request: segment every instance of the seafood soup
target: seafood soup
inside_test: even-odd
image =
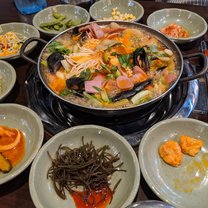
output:
[[[92,108],[117,109],[138,106],[158,97],[167,91],[175,82],[179,76],[180,71],[176,69],[176,58],[173,51],[168,48],[155,36],[135,26],[127,27],[114,22],[110,22],[106,25],[99,25],[95,23],[88,24],[80,27],[76,27],[62,34],[50,42],[45,48],[41,56],[40,65],[41,72],[49,88],[57,95],[73,104]]]

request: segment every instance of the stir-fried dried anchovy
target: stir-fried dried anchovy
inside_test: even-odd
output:
[[[126,171],[120,168],[123,164],[122,162],[116,165],[113,164],[120,160],[119,155],[113,155],[108,152],[107,151],[111,148],[107,145],[103,146],[100,148],[96,149],[92,142],[84,144],[84,137],[82,137],[82,147],[72,149],[66,146],[60,145],[56,153],[56,157],[52,158],[48,151],[48,154],[52,161],[52,165],[49,169],[47,174],[47,178],[50,178],[53,182],[56,193],[63,199],[66,199],[65,189],[71,193],[76,192],[78,187],[82,187],[84,192],[90,194],[91,191],[98,191],[104,188],[109,188],[109,180],[115,171]],[[120,179],[112,191],[114,192],[121,180]]]

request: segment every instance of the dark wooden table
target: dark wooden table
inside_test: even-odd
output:
[[[5,184],[0,186],[0,208],[18,208],[23,207],[30,208],[34,208],[34,205],[31,199],[29,191],[29,186],[28,179],[30,167],[17,177],[11,181]],[[15,103],[27,106],[27,102],[25,96],[24,83],[31,68],[31,65],[21,59],[10,61],[16,70],[17,76],[17,81],[14,88],[11,93],[3,102],[6,103]],[[145,0],[140,2],[143,6],[145,10],[144,16],[141,22],[145,24],[148,16],[150,14],[156,10],[164,8],[175,7],[187,9],[197,13],[204,17],[207,22],[208,20],[208,7],[204,7],[188,5],[171,4],[161,3],[156,3],[153,1],[147,1]],[[23,15],[18,12],[12,0],[1,0],[0,7],[0,24],[4,23],[13,22],[23,22],[31,24],[32,22],[33,15]],[[152,192],[148,186],[142,178],[137,197],[135,200],[158,199],[156,195]],[[193,51],[197,51],[199,47],[199,43],[195,42],[197,43],[187,45],[185,48],[181,48],[183,53],[188,53]],[[191,117],[208,122],[208,115],[204,114],[192,113]],[[38,57],[40,49],[38,48],[32,52],[31,57]],[[48,6],[57,4],[60,2],[57,0],[48,0]],[[45,137],[44,141],[47,141],[52,136],[47,132],[45,132]],[[206,33],[206,40],[208,35]]]

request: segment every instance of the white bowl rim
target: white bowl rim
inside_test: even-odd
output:
[[[13,66],[7,62],[3,60],[0,60],[0,64],[1,63],[3,64],[7,66],[6,67],[11,73],[11,82],[9,86],[10,87],[7,87],[6,91],[1,94],[0,95],[0,101],[4,99],[10,92],[13,88],[16,82],[16,76],[17,78],[16,73],[16,72]]]
[[[45,150],[48,146],[49,146],[62,135],[66,134],[69,132],[76,131],[80,129],[87,129],[91,128],[95,129],[99,129],[110,132],[112,134],[118,139],[122,142],[129,151],[133,158],[133,162],[135,166],[136,172],[139,174],[135,174],[134,185],[132,188],[132,192],[125,203],[125,207],[131,204],[133,201],[138,191],[140,183],[140,169],[139,162],[137,156],[135,152],[131,146],[125,138],[116,132],[106,127],[101,126],[97,125],[90,124],[88,125],[82,125],[71,127],[60,132],[56,134],[47,141],[41,148],[33,161],[30,171],[29,178],[29,189],[31,197],[33,202],[37,208],[44,208],[40,201],[39,200],[35,190],[34,181],[35,168],[41,155]]]
[[[137,5],[141,8],[141,12],[139,16],[134,20],[133,21],[133,22],[137,22],[138,21],[143,17],[144,13],[144,8],[139,2],[132,0],[128,0],[128,2],[132,2]],[[91,15],[91,11],[93,7],[94,7],[98,4],[103,1],[104,2],[107,0],[98,0],[100,1],[96,1],[95,3],[90,6],[89,13],[92,19],[93,19],[96,21],[101,21],[103,20],[94,19],[93,16]],[[125,20],[121,20],[119,21],[123,21]]]
[[[44,12],[52,9],[58,7],[66,7],[77,8],[84,11],[87,15],[87,20],[83,23],[86,23],[90,21],[90,15],[88,11],[86,9],[76,5],[64,4],[59,4],[55,5],[47,7],[44,9],[35,14],[32,20],[32,23],[35,28],[41,32],[49,35],[57,35],[65,31],[48,31],[44,30],[36,24],[36,20],[40,14],[44,13]]]
[[[207,126],[208,128],[208,123],[206,123],[206,122],[191,118],[171,118],[159,122],[154,125],[149,129],[146,132],[141,140],[138,152],[139,162],[142,175],[148,185],[157,196],[164,201],[172,205],[177,207],[179,205],[175,202],[171,201],[166,198],[160,193],[160,189],[154,185],[151,178],[148,174],[145,167],[143,157],[143,147],[146,141],[146,139],[150,132],[154,131],[154,130],[160,126],[165,125],[170,123],[179,121],[180,122],[194,122],[204,126]]]
[[[34,111],[27,107],[19,104],[7,103],[2,103],[4,104],[0,104],[0,108],[3,107],[10,108],[10,107],[14,108],[21,109],[28,112],[34,117],[37,122],[38,126],[40,127],[39,131],[40,136],[38,141],[37,144],[37,148],[34,149],[32,153],[27,159],[25,163],[22,165],[16,170],[11,174],[9,174],[2,179],[0,179],[0,185],[11,180],[17,176],[25,170],[31,163],[35,157],[39,150],[42,145],[44,137],[44,128],[42,122],[40,118]]]
[[[157,10],[152,13],[148,16],[146,21],[148,26],[151,27],[149,23],[147,23],[151,20],[149,20],[154,14],[165,11],[171,10],[180,11],[178,10],[194,14],[195,15],[200,19],[201,19],[204,24],[204,28],[202,32],[200,34],[186,38],[178,38],[168,37],[171,39],[176,42],[179,41],[187,41],[194,40],[203,36],[207,32],[208,28],[207,23],[204,18],[195,12],[189,10],[177,8],[166,8],[158,10]]]
[[[36,27],[30,24],[22,22],[8,22],[10,23],[6,23],[0,24],[0,36],[2,32],[1,28],[5,26],[12,25],[20,25],[31,28],[34,32],[35,31],[37,39],[38,38],[40,37],[40,33]],[[13,59],[20,57],[19,51],[17,54],[10,55],[6,56],[0,57],[0,60],[4,60]],[[36,44],[29,50],[29,51],[33,49],[34,48]],[[28,38],[30,38],[29,36]],[[26,51],[27,53],[27,50]]]

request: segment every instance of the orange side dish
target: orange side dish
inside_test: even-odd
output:
[[[162,144],[159,148],[159,154],[162,159],[168,164],[175,167],[179,166],[182,162],[183,157],[180,146],[179,145],[176,141],[170,140]]]
[[[180,138],[180,143],[181,149],[183,153],[191,156],[195,156],[201,149],[203,145],[203,141],[199,139],[193,138],[185,135],[181,135]]]
[[[25,142],[23,133],[19,130],[14,128],[10,128],[5,126],[0,126],[0,153],[11,163],[12,167],[13,167],[19,163],[22,159],[25,153]]]
[[[169,24],[165,27],[160,29],[160,33],[161,32],[164,34],[174,38],[185,38],[190,37],[190,35],[189,31],[188,31],[183,27],[174,23],[170,23],[172,24]]]

